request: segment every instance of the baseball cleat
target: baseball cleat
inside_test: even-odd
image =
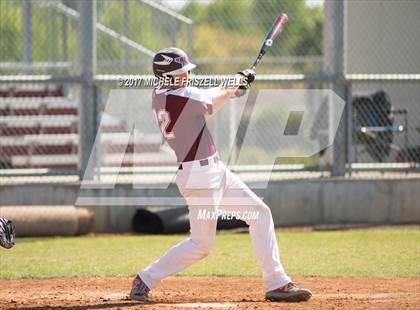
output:
[[[305,301],[309,300],[311,298],[312,294],[310,290],[298,287],[295,283],[291,282],[282,287],[268,292],[267,292],[265,296],[267,300],[274,301],[296,302]]]
[[[147,286],[141,279],[138,275],[137,275],[133,281],[132,288],[130,294],[130,299],[132,300],[143,301],[147,301],[148,299],[148,295],[150,290]]]

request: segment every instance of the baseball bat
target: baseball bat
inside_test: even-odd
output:
[[[258,55],[253,64],[251,67],[252,70],[255,70],[256,67],[266,52],[272,45],[275,40],[279,37],[282,30],[285,24],[288,20],[288,16],[284,13],[280,13],[276,18],[272,25],[270,29],[267,33],[265,37],[261,48]]]
[[[273,23],[266,35],[264,39],[263,43],[258,55],[250,69],[255,70],[257,66],[266,52],[272,45],[274,41],[278,38],[285,24],[288,20],[288,17],[286,13],[280,13],[276,18]],[[248,115],[251,115],[253,109],[256,101],[256,93],[254,92],[249,95],[245,104],[245,109],[246,109],[242,115],[238,129],[236,140],[237,149],[241,149],[250,119],[249,119]],[[237,153],[235,158],[229,158],[229,164],[236,164],[240,153]],[[245,91],[244,89],[240,89],[237,91]]]

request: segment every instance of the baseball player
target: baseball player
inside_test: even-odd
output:
[[[227,103],[231,97],[249,87],[256,75],[250,68],[237,73],[234,85],[222,86],[210,89],[201,89],[187,85],[187,79],[195,65],[190,62],[185,52],[177,48],[171,47],[159,51],[153,58],[153,69],[155,76],[161,79],[168,77],[172,84],[155,89],[153,93],[152,106],[163,137],[176,154],[179,166],[176,176],[176,184],[188,204],[190,227],[190,236],[167,251],[164,255],[137,274],[133,282],[130,298],[134,300],[146,301],[150,290],[158,286],[162,279],[185,269],[208,255],[212,247],[216,235],[217,217],[203,219],[199,217],[200,212],[213,212],[220,209],[227,212],[241,211],[258,212],[258,219],[246,220],[249,227],[253,246],[257,260],[263,272],[263,277],[266,287],[266,299],[277,301],[306,301],[313,295],[309,290],[298,287],[286,274],[280,261],[274,226],[270,210],[266,204],[257,196],[234,174],[220,161],[216,148],[206,122],[213,115]]]

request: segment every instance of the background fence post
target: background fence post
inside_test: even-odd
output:
[[[347,118],[347,137],[346,141],[347,157],[347,163],[348,167],[347,169],[348,177],[352,175],[353,150],[353,114],[352,93],[352,84],[348,81],[347,88],[346,104],[347,110],[346,108]]]
[[[187,52],[190,60],[193,60],[194,58],[194,44],[193,39],[194,41],[193,29],[193,25],[191,22],[189,25],[188,23],[187,42]]]
[[[174,17],[172,17],[171,20],[171,42],[172,46],[176,47],[177,43],[177,19]]]
[[[94,144],[96,132],[96,95],[94,81],[94,77],[96,70],[96,35],[95,31],[96,21],[96,0],[79,2],[80,20],[78,33],[79,41],[79,67],[83,82],[81,87],[80,106],[80,120],[79,124],[80,144],[80,175],[83,179],[88,180],[92,179],[94,175],[94,171],[88,171],[86,170],[91,152],[94,151]],[[91,162],[89,167],[96,167],[96,163]],[[92,153],[92,161],[97,157]]]
[[[62,60],[65,62],[69,61],[68,60],[68,25],[67,16],[63,14],[62,17],[62,27],[61,31],[62,39],[62,51],[63,49],[62,56]],[[66,67],[66,72],[68,68],[69,69],[70,68]]]
[[[29,74],[33,71],[31,70],[32,60],[32,15],[31,4],[30,0],[25,0],[23,3],[23,41],[24,45],[23,54],[24,52],[23,58],[25,65],[25,74]]]
[[[44,57],[44,61],[47,62],[49,61],[50,55],[50,43],[51,29],[49,25],[50,21],[49,16],[51,9],[49,8],[45,8],[44,15],[45,20],[44,22],[46,26],[45,40]]]
[[[129,8],[129,4],[128,0],[124,0],[123,12],[124,14],[124,35],[128,38],[130,38],[130,19]],[[130,68],[130,47],[127,45],[125,45],[125,64],[127,72],[129,72]]]
[[[324,46],[325,62],[325,70],[327,74],[332,74],[336,77],[332,83],[332,89],[337,95],[346,100],[346,85],[344,77],[344,0],[338,0],[336,1],[326,1],[324,5],[325,7],[325,23],[326,31],[323,32],[329,35],[325,39],[326,41]],[[346,118],[344,114],[339,121],[339,125],[335,136],[332,151],[332,167],[331,174],[334,176],[342,176],[345,174],[346,154]],[[330,105],[330,109],[334,109],[334,105]]]
[[[57,23],[56,12],[54,9],[51,13],[51,25],[52,23],[51,44],[52,48],[51,49],[51,59],[54,64],[57,60]]]

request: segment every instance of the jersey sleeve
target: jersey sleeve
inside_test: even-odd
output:
[[[212,98],[211,94],[208,90],[196,88],[197,87],[189,87],[188,92],[189,101],[188,104],[188,109],[194,114],[199,115],[212,114],[213,112]]]

